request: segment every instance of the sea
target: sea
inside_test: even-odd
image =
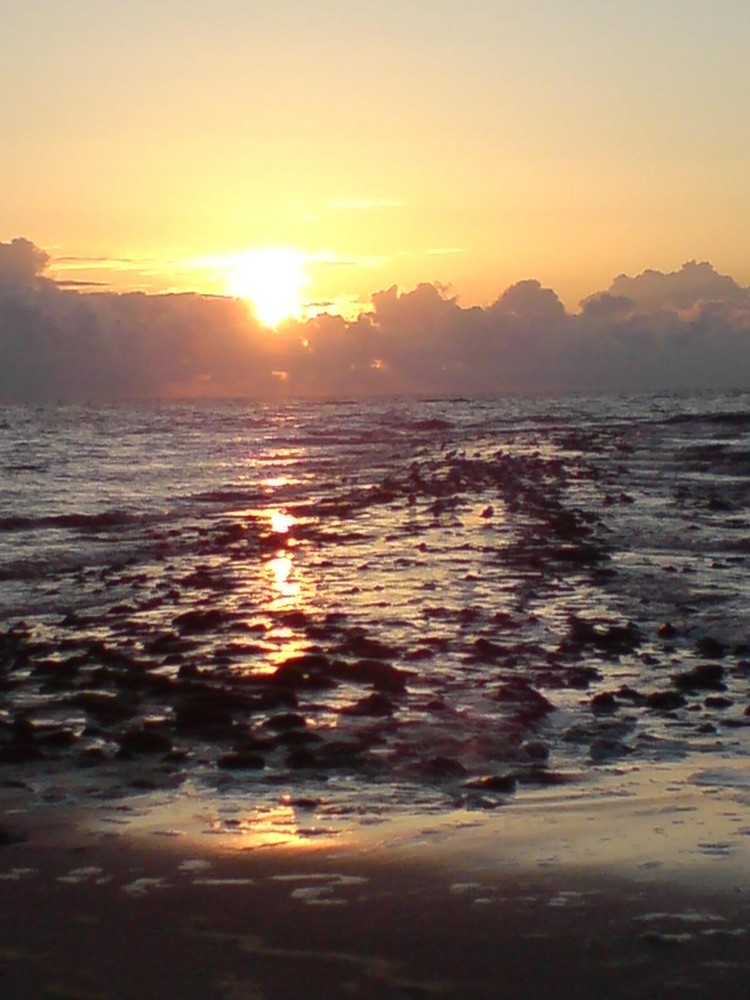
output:
[[[22,782],[42,798],[73,801],[167,789],[247,796],[260,811],[288,801],[311,810],[310,832],[331,816],[383,817],[405,810],[494,810],[541,789],[603,787],[617,775],[672,760],[743,761],[750,750],[750,393],[734,392],[616,397],[139,402],[108,405],[7,406],[0,409],[0,781]]]

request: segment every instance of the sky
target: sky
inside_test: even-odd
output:
[[[248,294],[277,280],[312,314],[323,309],[353,318],[374,293],[438,283],[463,307],[489,307],[511,285],[530,278],[553,290],[569,312],[619,274],[636,275],[648,268],[672,274],[687,260],[707,261],[744,287],[750,283],[747,235],[750,230],[750,6],[731,0],[336,0],[158,0],[3,0],[0,37],[0,242],[23,236],[51,255],[46,274],[59,280],[98,283],[77,288]],[[286,270],[268,262],[267,250],[286,254]]]

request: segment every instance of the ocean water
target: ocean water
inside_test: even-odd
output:
[[[320,811],[369,813],[421,807],[491,809],[533,788],[605,782],[611,772],[704,753],[735,760],[748,754],[750,651],[750,394],[736,393],[616,398],[459,399],[262,403],[228,402],[0,408],[0,774],[76,799],[102,791],[194,786],[252,794],[253,802],[309,802]]]

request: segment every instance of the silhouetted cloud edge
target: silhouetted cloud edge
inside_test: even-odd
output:
[[[619,274],[608,288],[584,299],[579,313],[568,313],[556,293],[533,278],[514,283],[489,306],[463,308],[443,285],[424,283],[406,292],[393,287],[372,294],[370,308],[353,320],[324,314],[304,322],[289,321],[276,332],[261,327],[244,301],[192,293],[151,295],[139,292],[86,291],[45,277],[50,255],[23,237],[0,245],[0,402],[91,401],[225,395],[262,397],[379,394],[461,395],[524,392],[569,393],[647,392],[750,387],[750,292],[706,262],[689,261],[670,274],[649,269],[633,277]]]

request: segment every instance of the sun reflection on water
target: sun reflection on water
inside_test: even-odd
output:
[[[272,586],[275,593],[274,605],[278,606],[280,601],[291,602],[300,595],[301,588],[299,582],[293,579],[294,565],[292,558],[284,553],[279,553],[266,563],[266,568],[270,575]]]
[[[272,533],[286,535],[293,526],[297,523],[297,519],[290,513],[277,509],[275,509],[270,512],[270,525]]]
[[[281,475],[264,478],[261,484],[266,492],[271,492],[276,489],[291,485],[300,481],[290,477]]]
[[[266,635],[267,642],[277,644],[275,648],[267,653],[267,668],[261,671],[254,670],[254,673],[274,673],[279,664],[291,657],[305,653],[309,648],[309,642],[304,634],[299,633],[288,627],[272,627]]]
[[[266,586],[266,610],[270,612],[265,640],[274,647],[267,655],[267,665],[274,668],[290,657],[306,652],[309,645],[302,626],[311,607],[315,589],[315,581],[299,564],[299,540],[294,537],[293,529],[299,522],[295,516],[283,508],[272,508],[263,512],[271,533],[270,537],[276,544],[263,565],[263,575]]]
[[[327,826],[313,826],[314,815],[310,807],[298,808],[295,804],[284,804],[261,806],[251,812],[236,816],[224,817],[215,815],[209,819],[209,829],[211,833],[220,837],[229,837],[233,841],[232,846],[241,851],[254,850],[271,847],[292,849],[311,848],[311,841],[324,841],[336,836],[338,831]]]

